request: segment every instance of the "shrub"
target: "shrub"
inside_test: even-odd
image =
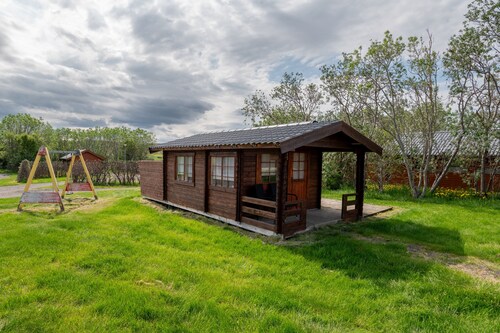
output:
[[[342,175],[339,173],[333,173],[328,175],[327,174],[325,181],[325,185],[326,189],[331,190],[337,190],[341,188],[342,184]]]
[[[29,176],[29,175],[31,168],[31,163],[27,160],[25,159],[20,163],[17,176],[17,182],[26,182]]]

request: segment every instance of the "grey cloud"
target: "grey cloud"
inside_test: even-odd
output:
[[[76,7],[76,2],[78,1],[72,0],[58,0],[57,3],[63,8],[70,8],[72,9]]]
[[[96,10],[94,9],[89,9],[87,12],[87,24],[90,30],[98,30],[107,26],[105,18]]]
[[[151,128],[155,124],[179,124],[193,122],[209,110],[220,109],[215,101],[213,105],[205,101],[230,100],[241,100],[253,90],[269,85],[273,77],[280,77],[283,71],[303,71],[320,63],[326,63],[343,51],[350,51],[355,47],[368,44],[371,38],[382,38],[384,30],[391,29],[395,35],[422,34],[428,26],[435,35],[436,42],[447,43],[438,36],[449,36],[462,21],[465,10],[460,0],[409,2],[386,1],[318,0],[301,2],[285,9],[280,2],[235,0],[228,2],[204,2],[192,12],[190,2],[150,2],[134,0],[127,5],[117,5],[108,13],[100,13],[77,0],[59,0],[59,5],[70,10],[77,7],[88,14],[82,18],[83,29],[78,32],[45,20],[57,11],[44,11],[43,3],[25,4],[36,14],[41,13],[38,23],[43,23],[43,31],[33,31],[29,22],[22,21],[26,16],[9,13],[18,23],[0,21],[0,114],[39,110],[70,126],[104,125],[104,121],[87,120],[98,115],[111,118],[114,124],[127,124]],[[27,61],[31,56],[31,50],[24,56],[23,48],[30,49],[33,45],[22,45],[23,40],[37,39],[44,49],[33,63]],[[221,109],[225,118],[215,125],[224,128],[240,125],[232,122],[241,112]],[[50,30],[55,31],[63,42],[60,48],[51,50]],[[112,37],[117,31],[124,34],[123,40],[106,40],[108,31]],[[13,37],[26,33],[26,39]],[[96,41],[110,42],[105,46]],[[98,32],[100,39],[92,39]]]
[[[149,52],[156,52],[164,50],[171,51],[188,48],[199,40],[199,36],[190,33],[190,28],[189,24],[179,18],[171,18],[167,15],[163,14],[159,11],[149,11],[132,17],[132,23],[134,35],[144,44]]]
[[[87,69],[89,67],[77,56],[72,56],[65,59],[58,61],[57,63],[66,67],[82,71]]]
[[[199,98],[221,91],[221,87],[215,84],[212,79],[208,74],[193,74],[185,70],[181,70],[174,68],[168,65],[152,58],[147,61],[137,62],[139,61],[130,61],[127,65],[127,70],[136,83],[136,87],[141,86],[150,93],[156,91],[162,95],[169,94],[176,97],[183,96],[190,99],[193,95]]]
[[[151,99],[141,98],[130,103],[130,107],[112,117],[112,122],[125,123],[134,126],[151,128],[153,125],[168,124],[182,124],[195,120],[214,107],[212,104],[199,100],[193,99],[178,99],[174,98],[168,99]]]
[[[8,62],[11,63],[15,63],[16,61],[15,57],[13,57],[12,52],[10,45],[10,40],[8,36],[1,30],[2,26],[0,24],[0,60],[3,59]]]
[[[5,105],[9,106],[10,112],[25,112],[30,109],[39,109],[51,111],[55,114],[62,113],[75,113],[95,115],[103,114],[107,111],[102,105],[117,99],[119,94],[112,90],[98,89],[103,85],[98,83],[94,85],[85,84],[84,80],[77,82],[72,82],[71,77],[65,77],[65,71],[58,71],[51,73],[43,73],[41,69],[35,66],[32,70],[27,69],[31,64],[23,63],[22,67],[26,69],[17,69],[16,74],[8,75],[2,75],[0,72],[0,98],[3,102],[2,109]]]
[[[99,119],[95,120],[93,119],[83,118],[78,115],[72,116],[67,116],[63,118],[58,118],[50,123],[57,123],[57,125],[65,127],[76,127],[87,128],[100,127],[104,127],[108,125],[105,119]],[[46,119],[49,120],[51,119]]]
[[[54,31],[58,33],[61,37],[63,37],[69,42],[68,44],[74,48],[80,51],[83,51],[85,47],[87,47],[95,51],[96,51],[96,47],[92,41],[89,38],[85,37],[80,37],[61,28],[54,28]]]

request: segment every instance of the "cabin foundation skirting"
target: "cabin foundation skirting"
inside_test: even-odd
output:
[[[230,225],[239,227],[243,229],[261,234],[267,236],[281,236],[276,233],[272,231],[261,228],[242,222],[240,222],[217,215],[205,212],[173,203],[165,200],[161,200],[150,197],[144,196],[142,198],[152,201],[168,206],[187,211],[219,221]]]

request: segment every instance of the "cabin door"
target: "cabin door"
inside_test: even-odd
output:
[[[287,193],[296,195],[299,201],[307,202],[307,189],[308,167],[308,154],[304,152],[294,152],[289,154],[288,177],[288,188]],[[295,197],[292,195],[288,195],[287,201],[295,200]]]

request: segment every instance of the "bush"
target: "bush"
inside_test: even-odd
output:
[[[19,166],[17,178],[17,182],[26,182],[29,176],[29,175],[31,168],[31,164],[28,160],[24,159],[20,164]]]
[[[337,190],[341,188],[343,184],[342,179],[343,178],[341,174],[337,173],[333,173],[335,174],[330,174],[326,176],[325,183],[325,188],[329,190]]]
[[[109,163],[111,172],[118,181],[120,185],[131,185],[135,184],[138,180],[139,172],[138,167],[138,163],[135,161],[121,162],[118,161]]]

